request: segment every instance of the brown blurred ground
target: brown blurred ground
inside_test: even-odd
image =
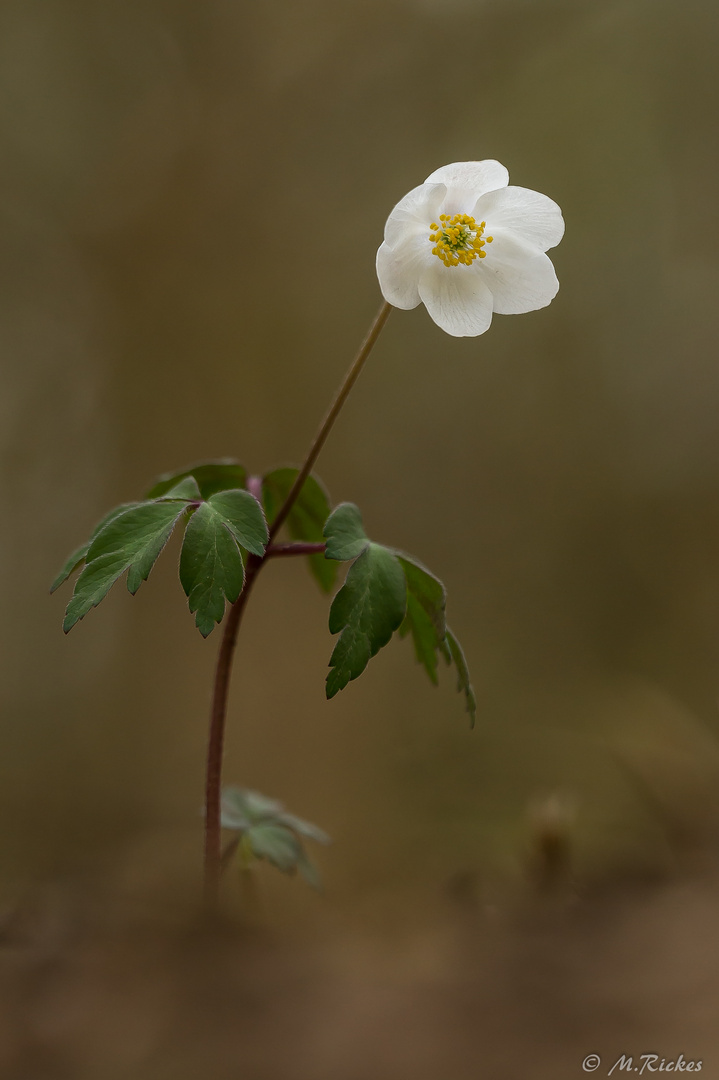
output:
[[[604,1077],[622,1055],[631,1055],[638,1071],[644,1054],[701,1062],[704,1075],[716,1076],[719,942],[716,933],[717,873],[706,872],[684,880],[618,887],[579,897],[568,892],[483,908],[467,895],[448,897],[422,925],[411,909],[385,916],[383,930],[334,925],[326,919],[321,930],[298,937],[218,927],[213,933],[188,921],[172,930],[166,915],[159,921],[118,917],[117,896],[82,887],[82,906],[70,882],[59,883],[8,929],[0,977],[3,1011],[0,1070],[13,1080],[146,1080],[250,1077],[254,1078],[428,1080],[440,1076],[568,1080],[583,1075],[582,1061],[593,1053],[601,1056]]]
[[[328,996],[342,1013],[335,1057],[303,1043],[303,1076],[415,1076],[449,1044],[443,1021],[423,1026],[415,1063],[354,1065],[352,1018],[398,979],[401,1015],[420,1015],[421,976],[388,960],[338,977],[322,967],[356,940],[384,941],[410,909],[417,943],[445,932],[485,940],[486,905],[498,909],[503,931],[489,966],[443,958],[426,1007],[482,1044],[504,1032],[518,1054],[533,999],[543,999],[558,1050],[546,1076],[580,1075],[576,1024],[596,1014],[575,951],[601,956],[602,1038],[678,1025],[665,1050],[706,1055],[716,1008],[716,977],[697,941],[716,941],[717,677],[719,614],[719,367],[716,350],[719,14],[709,2],[496,0],[268,3],[7,0],[0,8],[2,451],[4,489],[0,885],[9,928],[3,983],[9,1001],[32,1003],[24,1050],[9,1038],[8,1068],[23,1076],[184,1076],[155,1027],[129,1063],[93,1059],[92,1035],[116,1007],[92,979],[117,983],[142,1018],[141,987],[181,1026],[193,1008],[167,1004],[175,963],[189,974],[212,953],[189,959],[178,939],[196,893],[205,726],[216,639],[199,640],[167,554],[134,601],[121,588],[66,639],[59,630],[64,597],[45,594],[59,563],[110,505],[138,496],[156,473],[208,456],[237,455],[254,471],[299,458],[379,299],[372,262],[390,206],[440,163],[493,156],[507,164],[513,182],[551,194],[564,208],[568,234],[553,256],[563,288],[548,311],[496,322],[482,339],[450,341],[419,311],[395,314],[319,464],[335,500],[356,500],[374,537],[415,553],[448,583],[450,622],[465,646],[480,701],[479,726],[470,734],[449,678],[431,692],[405,644],[392,644],[339,699],[325,703],[326,604],[301,566],[275,565],[260,584],[245,625],[233,692],[226,777],[276,796],[332,833],[334,845],[319,856],[328,890],[320,900],[297,883],[262,875],[264,921],[280,943],[251,946],[263,988],[250,1034],[293,1010],[275,998],[272,971],[296,972],[305,1031],[319,1031]],[[579,916],[556,914],[537,951],[512,913],[531,900],[539,809],[559,798],[572,848],[567,895],[587,896]],[[223,1018],[246,1025],[244,944],[227,952]],[[33,957],[50,918],[79,995]],[[497,1010],[487,1029],[453,1003],[473,979]],[[459,930],[442,905],[469,881],[479,928]],[[451,1074],[539,1078],[529,1034],[526,1059]],[[74,1046],[32,1061],[43,1022]],[[79,916],[98,889],[116,922]],[[256,1076],[280,1074],[259,1040],[252,1051]],[[667,989],[660,1008],[646,980],[648,957]],[[151,972],[141,933],[163,942]],[[213,1075],[235,1075],[228,1063],[217,1049]],[[75,946],[68,920],[86,928]],[[63,1021],[65,993],[77,1012]]]

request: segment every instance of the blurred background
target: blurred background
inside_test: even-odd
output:
[[[652,1052],[719,1065],[715,1019],[719,1001],[719,437],[717,145],[719,14],[710,0],[202,0],[3,0],[0,11],[2,466],[5,501],[0,762],[0,997],[9,1007],[0,1026],[0,1070],[20,1080],[254,1076],[268,1078],[579,1077],[584,1055]],[[373,260],[391,206],[442,163],[492,157],[505,163],[512,182],[549,194],[563,207],[567,236],[552,256],[562,287],[550,309],[495,322],[485,337],[451,340],[420,310],[394,313],[317,466],[335,501],[357,501],[373,538],[412,552],[446,581],[449,621],[465,647],[480,707],[472,733],[449,671],[433,691],[407,643],[393,643],[333,702],[324,701],[328,606],[303,565],[283,561],[264,574],[247,610],[232,687],[225,778],[276,797],[329,831],[334,844],[318,853],[324,896],[269,869],[260,873],[251,934],[239,916],[236,881],[227,881],[228,929],[209,937],[195,926],[207,714],[219,632],[203,643],[185,606],[172,545],[134,599],[121,586],[66,639],[60,630],[67,589],[49,599],[46,589],[65,557],[113,504],[138,498],[158,473],[209,457],[236,456],[254,472],[299,461],[380,300]]]

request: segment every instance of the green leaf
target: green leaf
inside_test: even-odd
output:
[[[305,482],[286,520],[287,529],[292,540],[305,542],[318,543],[324,541],[323,528],[330,514],[330,507],[328,494],[318,479],[311,474]],[[263,478],[263,501],[268,521],[271,525],[294,484],[299,470],[288,466],[272,471]],[[324,592],[332,592],[338,567],[325,559],[323,554],[308,556],[309,567]]]
[[[246,834],[250,845],[255,856],[268,861],[285,873],[290,873],[295,871],[302,850],[300,842],[291,830],[281,825],[269,823],[263,823],[251,827]]]
[[[253,858],[263,858],[289,873],[297,869],[311,886],[319,889],[321,885],[319,874],[305,852],[299,837],[305,836],[322,843],[329,843],[329,837],[318,827],[284,810],[282,804],[257,792],[235,786],[228,786],[222,790],[222,827],[239,832],[238,854],[246,865]]]
[[[397,557],[389,549],[367,541],[365,548],[350,568],[344,585],[337,594],[330,608],[329,626],[331,633],[342,632],[330,659],[331,670],[326,681],[326,694],[329,699],[363,672],[369,661],[389,640],[404,618],[406,607],[406,586],[404,573]],[[339,545],[345,544],[343,550],[351,550],[352,539],[346,530]],[[352,509],[359,518],[359,512],[349,504],[343,504]]]
[[[416,560],[402,553],[396,552],[397,556],[405,574],[408,592],[413,595],[426,613],[440,638],[444,638],[446,631],[445,615],[446,593],[443,583],[425,567]]]
[[[446,637],[443,643],[442,651],[448,664],[454,663],[457,673],[457,690],[465,694],[466,710],[470,716],[470,726],[474,727],[476,716],[476,696],[470,681],[468,668],[463,651],[459,643],[449,628],[447,628]]]
[[[299,834],[307,837],[317,842],[324,844],[330,843],[330,838],[327,833],[315,825],[302,819],[295,815],[281,810],[276,816],[277,820]]]
[[[223,788],[221,807],[222,814],[221,821],[223,828],[245,830],[253,823],[275,818],[283,812],[283,805],[279,802],[254,791],[236,786],[230,785]]]
[[[118,578],[128,569],[127,587],[133,595],[146,578],[168,539],[178,518],[186,509],[186,505],[173,502],[144,502],[121,511],[108,519],[99,529],[86,554],[86,564],[76,583],[73,596],[67,608],[63,628],[66,633],[93,607],[98,605]]]
[[[295,832],[321,843],[326,844],[330,842],[329,836],[317,826],[295,815],[285,811],[282,803],[252,790],[230,785],[223,788],[221,808],[222,814],[221,819],[222,827],[241,831],[261,822],[272,822],[286,826]]]
[[[306,882],[316,889],[321,889],[321,880],[318,872],[308,857],[296,835],[289,829],[281,825],[268,822],[252,826],[244,835],[253,855],[257,858],[266,860],[283,872],[291,874],[299,870]]]
[[[315,890],[320,891],[322,887],[321,877],[317,869],[307,856],[303,848],[301,846],[296,861],[297,868],[304,879]]]
[[[221,459],[219,460],[199,463],[182,470],[161,475],[147,494],[147,499],[155,499],[163,496],[186,477],[191,476],[196,480],[203,499],[207,499],[220,491],[245,488],[247,476],[246,470],[242,465],[231,459]]]
[[[476,701],[463,651],[457,640],[446,625],[445,618],[446,593],[443,584],[423,566],[415,560],[398,553],[398,558],[404,571],[407,584],[407,612],[400,630],[400,636],[412,635],[417,659],[424,666],[431,681],[436,685],[438,681],[437,669],[439,653],[443,655],[448,664],[454,663],[458,677],[457,689],[465,695],[466,706],[473,727],[476,719]]]
[[[90,540],[76,550],[71,554],[58,575],[53,582],[50,588],[51,594],[66,581],[69,576],[85,561],[91,542],[104,526],[126,511],[140,504],[133,501],[133,503],[121,504],[113,509],[100,521],[92,532]]]
[[[325,554],[325,558],[343,561],[355,559],[368,547],[369,540],[364,530],[361,514],[357,506],[348,502],[338,505],[327,521],[324,528],[324,536],[327,542]]]
[[[196,480],[193,476],[189,475],[184,478],[162,495],[156,498],[164,500],[180,499],[190,501],[201,500],[202,496]]]
[[[398,558],[405,575],[407,586],[407,612],[399,633],[403,637],[411,632],[417,659],[424,667],[431,681],[436,685],[438,681],[437,671],[439,651],[446,634],[445,613],[446,593],[442,583],[417,561],[398,553]]]
[[[180,581],[188,597],[190,611],[196,614],[196,624],[202,635],[207,637],[224,616],[226,602],[233,603],[238,599],[244,583],[244,568],[240,547],[261,556],[267,543],[268,531],[262,510],[257,500],[245,490],[229,490],[214,495],[194,512],[187,526],[180,559]]]
[[[210,503],[206,502],[197,509],[188,522],[182,548],[179,571],[181,584],[188,598],[190,613],[196,613],[196,625],[203,637],[207,637],[224,616],[226,600],[233,603],[238,599],[244,583],[244,569],[241,552],[235,537],[222,516]]]
[[[61,585],[66,581],[71,574],[83,564],[90,546],[90,542],[87,542],[70,555],[50,587],[51,595]]]
[[[211,496],[208,500],[208,504],[222,518],[224,523],[234,536],[240,546],[259,556],[263,556],[268,540],[268,528],[262,509],[258,501],[249,492],[242,490],[227,490]]]
[[[411,632],[417,661],[422,664],[433,684],[438,685],[438,651],[443,640],[438,637],[431,620],[416,597],[408,591],[407,598],[407,609],[405,618],[399,630],[400,637],[404,637]]]

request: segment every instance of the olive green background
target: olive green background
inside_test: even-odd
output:
[[[470,733],[450,672],[433,691],[406,643],[393,642],[339,698],[326,704],[327,604],[300,563],[273,564],[262,577],[246,616],[233,684],[226,759],[226,778],[274,795],[333,834],[333,846],[318,853],[328,893],[320,900],[298,883],[263,871],[261,885],[270,923],[318,920],[397,897],[430,904],[459,874],[476,879],[489,897],[526,889],[536,837],[549,821],[568,834],[573,878],[583,886],[617,876],[674,871],[689,852],[713,842],[718,811],[719,531],[719,366],[717,355],[718,9],[698,0],[444,0],[229,3],[6,0],[0,9],[0,135],[3,145],[0,329],[2,341],[3,598],[0,873],[4,892],[76,871],[107,874],[120,892],[196,895],[207,713],[218,632],[204,643],[195,631],[176,577],[177,545],[171,546],[134,600],[120,586],[65,639],[60,631],[65,592],[48,599],[46,588],[65,556],[113,504],[140,496],[157,473],[208,457],[237,456],[254,472],[298,460],[380,301],[373,260],[392,204],[442,163],[494,157],[508,166],[512,182],[550,194],[565,211],[567,235],[552,255],[562,287],[551,308],[519,317],[499,317],[480,339],[451,340],[432,324],[424,309],[394,313],[317,466],[335,501],[357,501],[373,538],[412,552],[446,581],[449,621],[465,647],[479,701],[478,727]]]

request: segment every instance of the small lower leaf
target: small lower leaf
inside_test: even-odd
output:
[[[221,805],[222,815],[222,827],[232,829],[246,829],[250,824],[277,818],[284,810],[282,803],[252,790],[232,785],[223,788]]]
[[[285,873],[290,873],[295,871],[301,851],[301,844],[292,831],[284,826],[270,823],[263,823],[251,827],[246,834],[255,857],[267,860]]]
[[[317,891],[321,891],[322,887],[322,883],[320,875],[317,869],[305,853],[304,849],[300,848],[296,864],[299,872],[307,883]]]
[[[330,838],[327,833],[315,825],[300,818],[295,815],[288,812],[282,811],[276,815],[277,820],[286,825],[297,833],[315,841],[324,844],[330,843]]]
[[[247,867],[253,858],[262,858],[272,863],[285,873],[292,873],[297,869],[312,887],[320,889],[320,876],[303,849],[301,835],[322,843],[329,843],[329,837],[318,827],[286,811],[281,803],[257,792],[236,786],[228,786],[221,791],[222,827],[237,833],[234,849],[231,845],[227,851],[237,850],[242,866]]]

